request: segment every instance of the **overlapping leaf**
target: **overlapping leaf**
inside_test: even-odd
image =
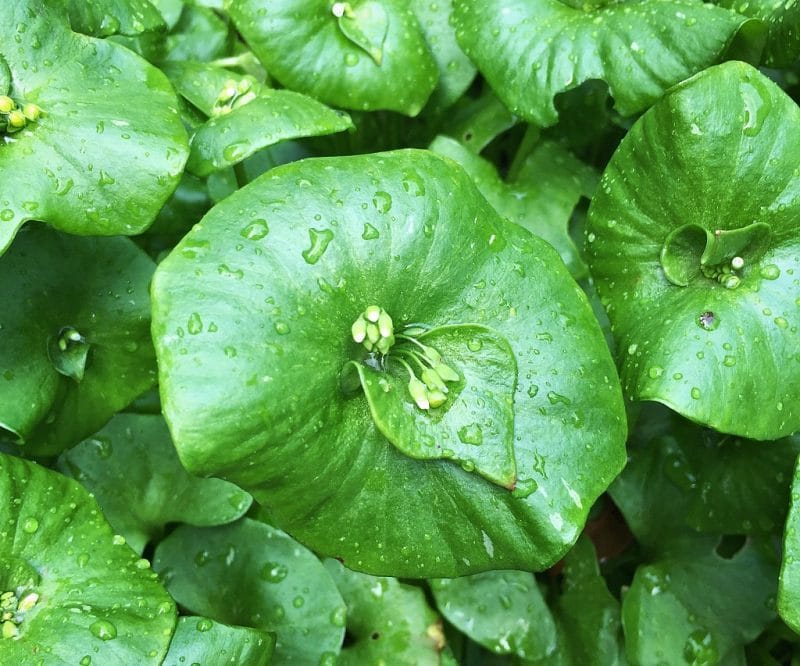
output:
[[[64,18],[42,0],[23,0],[0,3],[0,55],[8,65],[11,76],[10,96],[20,104],[35,103],[42,110],[40,118],[14,134],[4,133],[0,167],[4,190],[0,199],[0,252],[6,249],[17,230],[28,219],[42,220],[59,229],[81,235],[137,234],[146,228],[176,186],[188,153],[185,133],[176,112],[176,98],[163,74],[117,44],[76,35],[69,29]]]

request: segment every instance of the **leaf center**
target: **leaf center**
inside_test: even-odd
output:
[[[670,233],[667,237],[661,251],[660,262],[667,279],[674,285],[684,287],[699,281],[714,281],[729,289],[735,289],[740,285],[750,269],[767,250],[771,231],[767,224],[755,222],[745,227],[729,230],[718,229],[711,231],[696,224],[686,224]]]

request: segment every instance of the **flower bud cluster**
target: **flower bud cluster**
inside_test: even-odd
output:
[[[30,592],[21,597],[22,590],[16,592],[12,591],[7,591],[0,594],[0,621],[2,628],[2,638],[16,638],[19,634],[19,626],[24,618],[25,613],[33,608],[39,600],[39,595],[34,592]]]
[[[744,267],[745,263],[742,257],[736,256],[727,264],[712,266],[701,266],[701,271],[705,277],[716,280],[728,289],[734,289],[738,287],[741,282],[741,277],[738,272]]]
[[[10,97],[6,95],[0,95],[0,130],[9,133],[15,133],[25,128],[29,123],[38,121],[42,113],[41,107],[33,103],[28,103],[20,104]]]
[[[225,82],[221,91],[219,94],[212,110],[212,117],[215,117],[228,114],[233,110],[245,105],[256,98],[256,82],[254,77],[246,76],[238,81],[230,79]]]
[[[358,343],[362,343],[369,352],[375,351],[386,355],[395,342],[393,321],[387,312],[377,305],[371,305],[356,319],[351,328],[353,340]]]

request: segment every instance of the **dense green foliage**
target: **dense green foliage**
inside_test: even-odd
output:
[[[16,0],[0,4],[0,646],[0,664],[427,666],[793,665],[800,664],[800,199],[800,3],[667,0]]]

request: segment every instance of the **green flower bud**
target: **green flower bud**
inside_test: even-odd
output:
[[[24,115],[21,111],[15,109],[11,111],[8,115],[8,123],[10,131],[16,131],[23,128],[28,123]]]
[[[427,367],[421,374],[422,380],[431,391],[439,391],[447,394],[448,390],[443,380],[435,370]]]
[[[256,96],[254,92],[247,92],[247,93],[236,99],[233,105],[233,109],[239,108],[245,105],[254,100]]]
[[[377,325],[369,322],[366,326],[367,339],[373,344],[376,344],[381,338],[381,336]]]
[[[22,110],[23,115],[30,121],[35,122],[40,118],[42,110],[39,106],[33,103],[25,104]]]
[[[735,275],[729,275],[725,280],[723,284],[726,288],[731,289],[738,287],[741,281],[739,277]]]
[[[6,114],[13,110],[16,106],[12,98],[3,94],[0,98],[0,113]]]
[[[223,85],[223,90],[218,94],[217,102],[226,102],[234,98],[237,94],[237,82],[232,79],[228,79]]]
[[[363,342],[366,338],[367,324],[363,317],[359,316],[357,320],[352,324],[351,331],[353,340],[357,343]]]
[[[383,309],[376,305],[371,305],[364,310],[364,315],[368,321],[375,323],[379,320],[382,310]]]
[[[19,633],[18,627],[14,623],[10,621],[4,621],[2,627],[2,636],[7,639],[16,637]]]
[[[381,310],[377,322],[379,330],[382,336],[386,338],[393,336],[394,331],[393,322],[387,311]]]
[[[435,408],[440,406],[446,402],[447,398],[445,394],[437,390],[428,392],[428,396],[430,407]]]
[[[731,267],[735,270],[740,270],[744,265],[744,258],[737,256],[731,260]]]
[[[237,92],[242,95],[252,90],[254,84],[254,80],[250,77],[246,76],[239,81],[236,85]]]
[[[392,335],[387,337],[383,337],[377,342],[376,347],[379,352],[383,354],[387,354],[396,341],[394,335]]]
[[[424,383],[414,376],[412,376],[409,382],[408,387],[409,392],[416,405],[421,409],[426,410],[430,408],[430,404],[427,389]]]
[[[19,612],[25,612],[29,610],[35,606],[39,599],[39,595],[34,592],[28,594],[20,600],[18,608]]]
[[[460,376],[451,368],[442,362],[438,362],[440,363],[435,364],[434,368],[440,377],[446,382],[454,382],[460,380]]]

